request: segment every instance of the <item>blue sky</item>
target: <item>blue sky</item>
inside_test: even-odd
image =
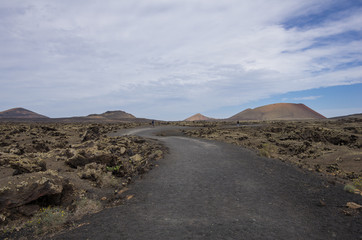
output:
[[[180,120],[199,112],[212,117],[222,118],[231,116],[245,109],[278,102],[288,102],[303,103],[324,115],[330,117],[362,112],[362,0],[295,0],[291,1],[273,0],[257,0],[251,1],[229,0],[222,1],[210,0],[177,0],[173,1],[157,0],[122,1],[111,0],[105,1],[94,0],[84,1],[52,1],[38,0],[27,2],[15,0],[0,1],[0,111],[15,107],[23,107],[51,117],[78,116],[104,112],[108,110],[123,110],[140,117],[168,120]]]
[[[322,88],[293,92],[277,95],[267,98],[246,103],[242,105],[230,106],[204,113],[207,115],[216,115],[221,118],[225,115],[232,115],[240,109],[254,108],[273,103],[302,103],[306,105],[327,117],[331,117],[342,116],[357,113],[362,113],[361,105],[362,99],[362,84],[355,84],[351,85],[345,85]]]

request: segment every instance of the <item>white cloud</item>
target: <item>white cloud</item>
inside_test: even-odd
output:
[[[305,97],[301,97],[293,98],[293,100],[300,101],[311,100],[315,100],[320,98],[323,96],[307,96]]]
[[[21,1],[3,1],[0,5],[0,57],[0,79],[2,87],[0,91],[0,101],[15,104],[25,104],[42,105],[46,99],[52,104],[69,103],[61,113],[47,107],[48,115],[71,115],[66,111],[75,112],[94,98],[93,106],[98,109],[119,108],[129,108],[139,116],[148,116],[170,119],[181,119],[193,112],[207,111],[225,106],[240,104],[277,94],[321,87],[362,82],[362,72],[360,66],[350,67],[348,63],[362,60],[362,42],[359,38],[348,41],[325,41],[319,46],[321,38],[332,38],[347,31],[361,31],[362,21],[359,9],[354,9],[331,20],[327,19],[321,23],[304,27],[285,28],[283,23],[295,17],[316,13],[328,7],[332,1],[301,0],[297,1],[268,1],[264,0],[246,1],[229,0],[225,1],[166,1],[162,0],[144,1],[65,1],[48,2],[40,0],[25,4]]]

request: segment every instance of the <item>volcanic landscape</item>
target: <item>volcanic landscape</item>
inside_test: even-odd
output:
[[[0,223],[2,239],[50,238],[61,231],[76,229],[83,224],[79,222],[86,216],[99,212],[103,209],[122,205],[136,197],[128,191],[147,173],[158,166],[160,161],[167,160],[173,153],[159,137],[177,137],[208,140],[225,143],[250,150],[260,157],[289,164],[294,168],[311,173],[326,182],[326,186],[341,186],[344,195],[353,197],[353,202],[345,202],[338,210],[337,215],[349,216],[352,222],[361,221],[362,201],[362,114],[328,119],[303,104],[280,103],[268,105],[253,109],[247,109],[226,119],[217,119],[197,114],[182,121],[156,121],[156,126],[152,126],[152,119],[137,118],[131,114],[121,111],[109,111],[102,114],[92,114],[84,117],[62,118],[53,119],[22,108],[9,109],[0,113]],[[159,129],[155,137],[136,136],[137,131],[151,128]],[[321,199],[317,204],[322,207],[328,203]],[[361,233],[358,229],[352,235],[358,237]]]

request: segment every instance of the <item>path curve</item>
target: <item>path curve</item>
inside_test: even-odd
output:
[[[169,154],[158,162],[158,166],[131,185],[128,193],[135,196],[123,205],[108,209],[83,219],[83,226],[55,237],[55,239],[362,239],[362,215],[348,216],[342,214],[343,207],[349,200],[362,204],[361,197],[343,192],[343,185],[335,185],[311,173],[303,171],[281,161],[259,157],[253,152],[243,148],[224,143],[177,136],[157,137],[154,134],[161,130],[174,129],[170,127],[158,127],[145,129],[127,130],[131,133],[160,140],[169,148]],[[321,207],[320,199],[326,205]]]

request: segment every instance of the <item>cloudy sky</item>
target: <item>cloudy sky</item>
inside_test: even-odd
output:
[[[247,108],[278,102],[288,102],[303,103],[329,117],[334,116],[362,112],[362,0],[222,0],[136,0],[132,1],[108,0],[61,1],[41,0],[24,1],[20,0],[1,0],[0,5],[0,111],[15,107],[23,107],[51,117],[62,117],[100,113],[110,110],[124,110],[140,117],[168,120],[180,120],[199,112],[212,117],[228,117]]]

